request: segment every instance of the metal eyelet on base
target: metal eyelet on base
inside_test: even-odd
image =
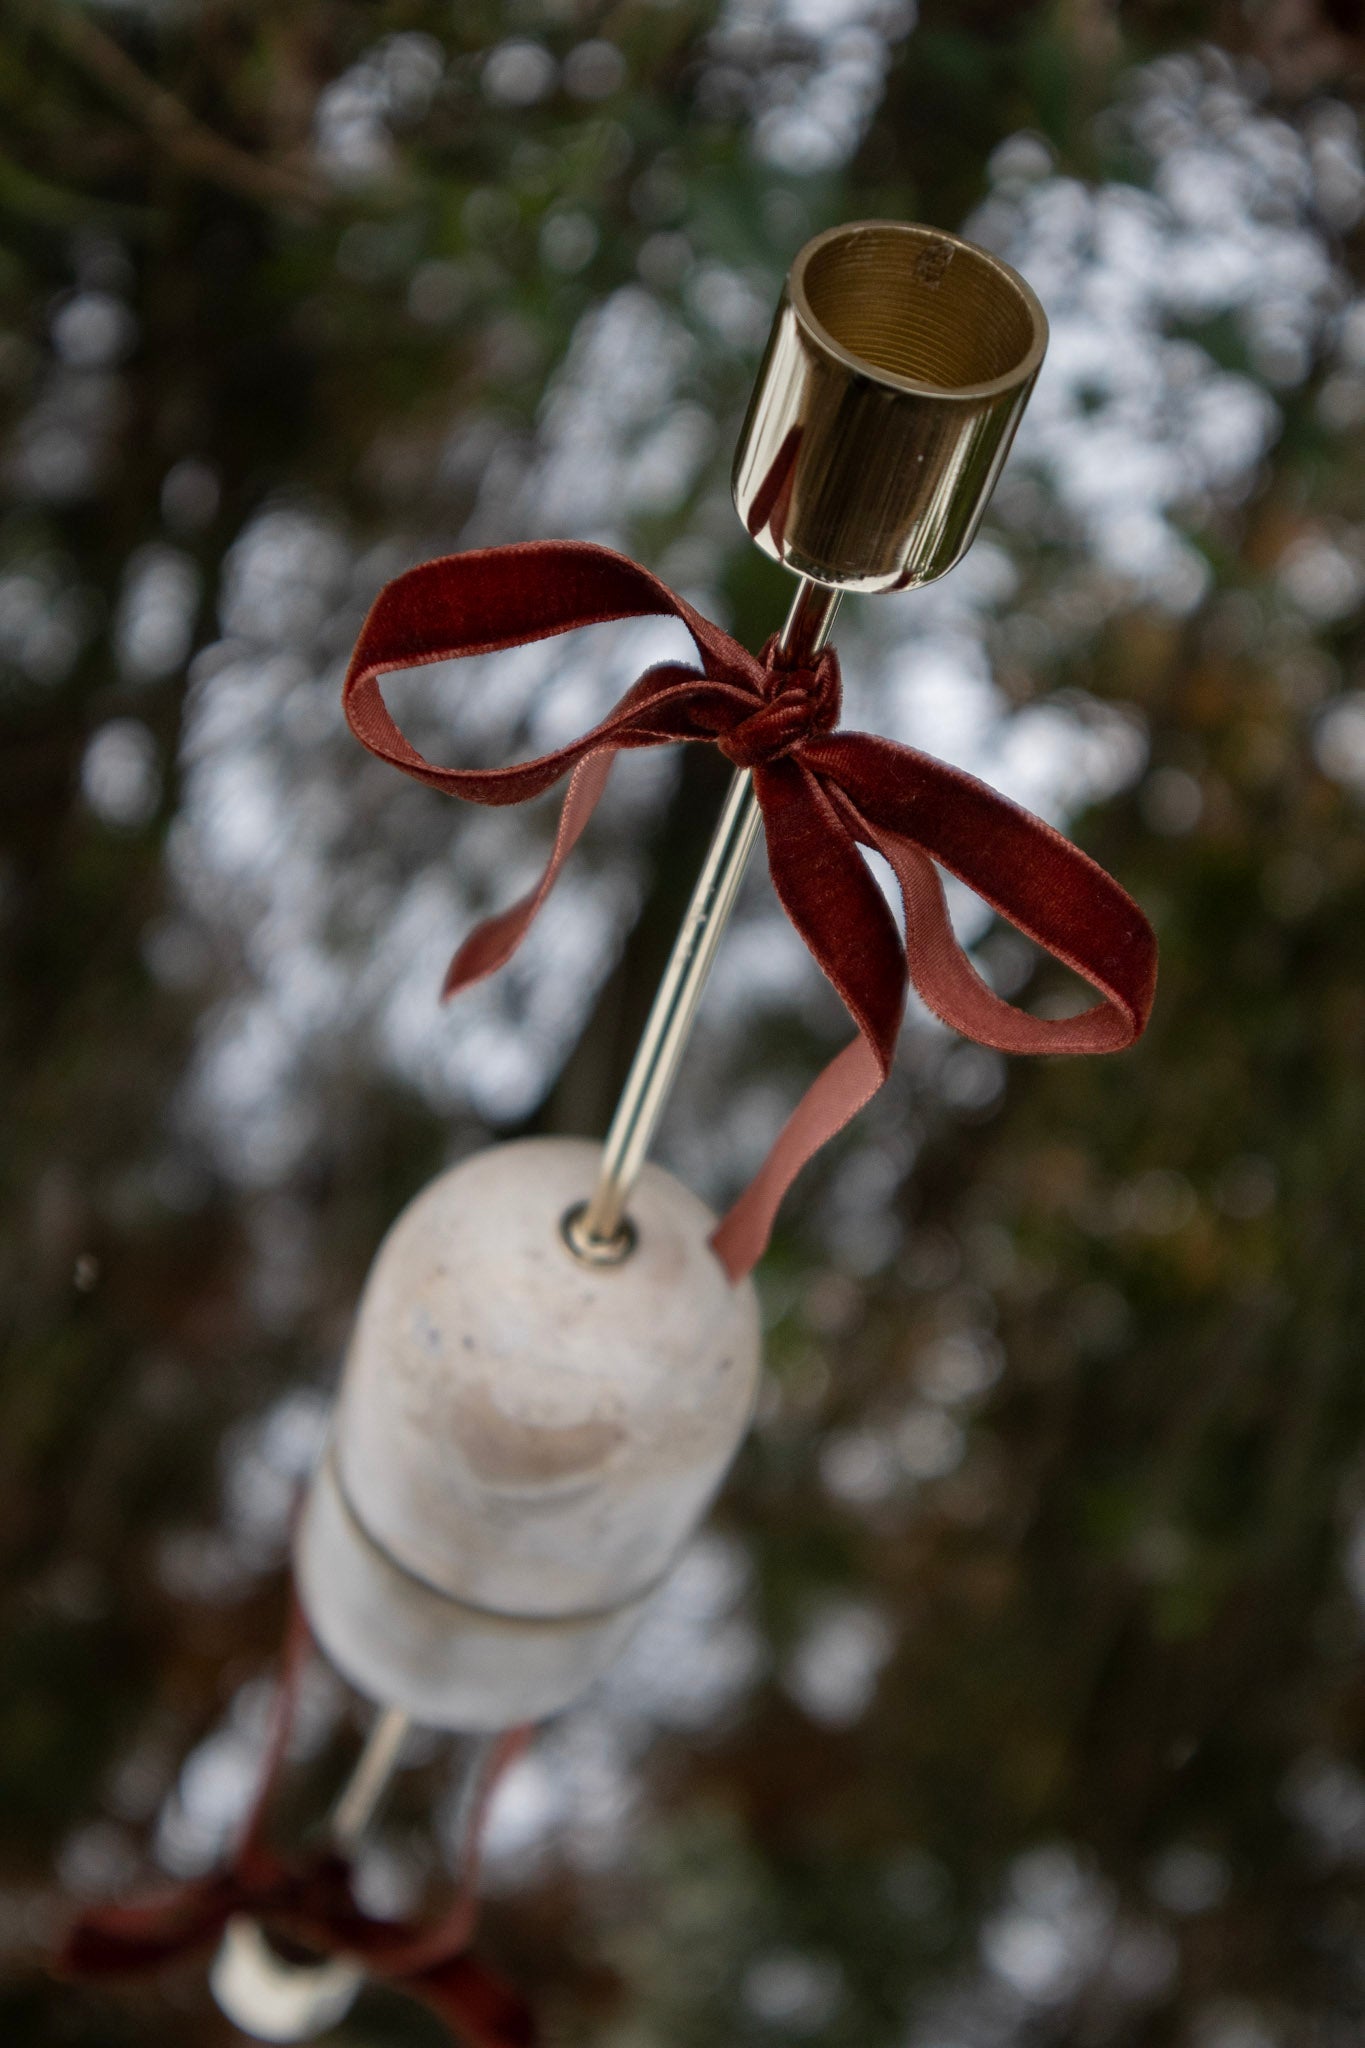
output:
[[[613,1238],[601,1239],[587,1235],[584,1225],[589,1205],[585,1200],[568,1210],[562,1218],[560,1228],[562,1238],[573,1256],[584,1264],[597,1267],[613,1267],[622,1264],[633,1252],[637,1243],[637,1232],[629,1218],[622,1219]]]

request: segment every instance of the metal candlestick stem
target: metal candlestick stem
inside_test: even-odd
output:
[[[409,1716],[399,1708],[382,1709],[372,1724],[360,1756],[333,1807],[328,1826],[329,1837],[336,1848],[346,1853],[355,1847],[378,1810],[396,1772],[402,1749],[411,1725]]]
[[[734,776],[704,864],[667,965],[605,1142],[598,1181],[590,1201],[566,1219],[565,1234],[576,1255],[591,1263],[615,1263],[629,1254],[632,1239],[624,1217],[628,1198],[649,1151],[678,1072],[697,1009],[760,828],[760,815],[749,770],[738,770]],[[826,643],[842,593],[802,577],[778,642],[782,664],[792,668],[810,665]]]

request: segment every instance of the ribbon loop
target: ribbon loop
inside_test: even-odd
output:
[[[592,813],[616,751],[678,740],[710,740],[735,765],[753,771],[778,897],[861,1033],[808,1090],[755,1179],[713,1235],[713,1246],[733,1280],[750,1270],[765,1248],[780,1199],[802,1165],[874,1094],[888,1073],[908,985],[951,1027],[998,1050],[1062,1054],[1121,1050],[1144,1030],[1154,994],[1157,942],[1141,910],[1108,874],[1055,830],[960,770],[874,735],[836,730],[842,696],[837,656],[827,648],[808,669],[783,669],[775,636],[757,658],[639,565],[591,543],[545,542],[471,552],[426,563],[384,587],[363,628],[343,687],[347,718],[364,746],[416,778],[477,803],[519,803],[572,773],[553,853],[540,884],[522,902],[484,922],[465,940],[446,981],[448,996],[494,970],[515,950]],[[425,760],[400,732],[383,702],[377,679],[386,671],[503,648],[610,619],[669,614],[686,624],[698,648],[701,672],[671,665],[649,671],[589,734],[553,754],[500,771],[444,769]],[[1033,940],[1092,984],[1100,1002],[1073,1018],[1042,1019],[1001,1000],[983,981],[951,930],[936,863],[948,869]],[[902,893],[904,944],[858,848],[874,849],[890,863]]]

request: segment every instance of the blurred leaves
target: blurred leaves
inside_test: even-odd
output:
[[[565,2040],[648,2043],[1337,2042],[1361,2024],[1365,1332],[1365,866],[1360,484],[1365,405],[1357,25],[1345,7],[882,4],[249,0],[106,7],[12,4],[0,11],[0,945],[4,957],[0,1428],[0,1773],[9,1825],[0,1858],[4,2040],[198,2045],[227,2036],[193,1976],[121,2001],[50,1984],[40,1966],[63,1891],[123,1887],[138,1856],[161,1855],[180,1766],[240,1721],[278,1632],[287,1514],[372,1249],[401,1203],[485,1122],[430,1057],[348,1027],[375,969],[356,948],[447,859],[448,814],[363,780],[333,729],[335,668],[372,587],[416,553],[541,530],[546,498],[719,605],[756,644],[783,601],[783,579],[742,542],[725,500],[728,453],[782,272],[809,232],[879,211],[1034,239],[1058,302],[1050,440],[1022,448],[975,559],[939,590],[849,621],[849,663],[902,737],[1095,730],[1133,743],[1075,830],[1159,922],[1163,984],[1149,1037],[1121,1061],[976,1068],[917,1016],[893,1088],[801,1188],[764,1272],[770,1370],[754,1433],[675,1610],[648,1712],[636,1677],[545,1735],[521,1851],[505,1844],[492,1935]],[[600,1128],[709,825],[717,777],[692,760],[606,824],[590,878],[625,949],[571,943],[593,965],[528,1127]],[[741,992],[707,1029],[670,1139],[683,1169],[737,1175],[840,1026],[770,950],[757,911],[731,941]],[[191,1113],[205,1047],[241,1064],[277,942],[317,969],[281,1085],[277,1155],[253,1180]],[[330,903],[327,954],[273,867],[269,819],[205,770],[233,717]],[[1180,406],[1216,372],[1252,391],[1261,438],[1221,470]],[[1185,577],[1163,592],[1091,515],[1153,503]],[[432,1765],[397,1813],[387,1850],[430,1885]],[[981,925],[979,958],[1030,1003],[1067,999],[1060,981]],[[1130,240],[1179,215],[1185,273],[1143,296]],[[541,715],[536,683],[466,700],[481,743]],[[532,851],[533,820],[516,846],[457,828],[470,889]],[[349,1708],[320,1703],[308,1784],[340,1765]],[[416,2040],[422,2022],[375,1999],[346,2038]],[[1110,319],[1094,363],[1068,366],[1079,302]],[[523,990],[478,1043],[511,1044],[535,1008]],[[685,1666],[703,1704],[668,1717]],[[1245,224],[1280,238],[1263,273]]]

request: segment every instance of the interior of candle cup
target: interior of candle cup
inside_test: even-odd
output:
[[[920,226],[876,223],[858,225],[819,239],[802,266],[797,282],[811,314],[830,339],[874,374],[941,391],[972,389],[1029,373],[1041,356],[1044,330],[1040,308],[1007,267],[958,239]]]

